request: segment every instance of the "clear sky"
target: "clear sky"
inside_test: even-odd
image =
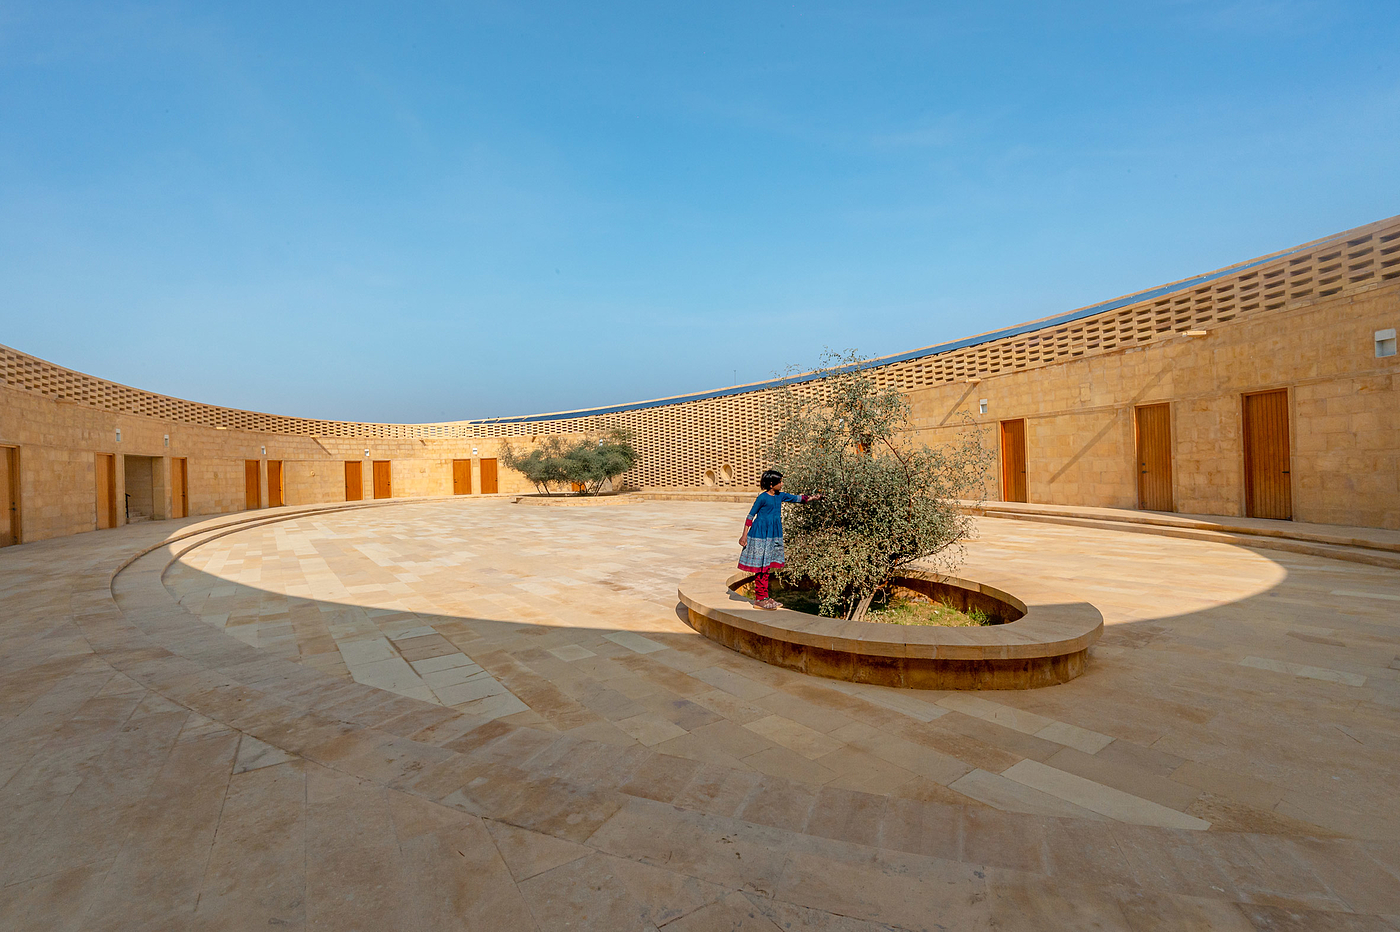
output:
[[[633,401],[763,379],[789,365],[812,366],[825,346],[891,354],[1091,304],[1400,213],[1400,1],[1297,0],[972,3],[468,3],[362,4],[66,2],[0,2],[0,342],[105,378],[196,400],[316,418],[417,421],[530,413]]]

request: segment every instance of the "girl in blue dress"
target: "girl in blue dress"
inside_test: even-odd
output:
[[[739,569],[755,573],[755,606],[773,611],[781,606],[769,594],[770,573],[785,566],[782,524],[782,504],[787,503],[804,503],[820,500],[820,494],[796,495],[782,492],[783,476],[779,471],[770,469],[762,475],[760,485],[762,490],[750,511],[739,540],[742,550],[738,564]]]

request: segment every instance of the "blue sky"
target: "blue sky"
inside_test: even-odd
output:
[[[1253,0],[1242,2],[723,4],[74,4],[0,3],[0,342],[93,374],[182,397],[277,413],[349,419],[417,421],[530,413],[632,401],[763,379],[789,365],[814,365],[824,346],[890,354],[1048,315],[1170,281],[1400,213],[1400,4]]]

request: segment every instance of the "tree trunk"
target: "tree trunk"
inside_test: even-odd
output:
[[[868,611],[876,590],[872,589],[856,606],[852,613],[850,620],[857,621],[863,620]]]

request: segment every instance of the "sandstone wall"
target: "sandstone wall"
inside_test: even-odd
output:
[[[1157,402],[1170,403],[1173,506],[1179,512],[1234,516],[1245,512],[1242,395],[1279,388],[1288,391],[1293,513],[1296,520],[1400,529],[1400,357],[1376,358],[1374,332],[1400,327],[1400,218],[1392,218],[1274,255],[1053,318],[872,363],[875,380],[908,394],[919,440],[938,445],[965,429],[982,430],[994,446],[1000,420],[1026,419],[1028,499],[1033,503],[1138,507],[1134,407]],[[172,514],[171,458],[187,458],[189,514],[217,514],[245,509],[245,460],[259,461],[261,502],[269,502],[267,460],[282,461],[284,501],[289,505],[345,500],[345,461],[362,462],[363,499],[373,499],[373,461],[391,461],[393,498],[451,495],[453,458],[473,460],[473,494],[481,494],[481,459],[497,457],[503,441],[527,448],[547,434],[571,438],[616,427],[631,431],[641,459],[620,484],[636,488],[752,487],[765,465],[762,449],[771,433],[771,386],[757,385],[619,407],[529,417],[427,424],[331,422],[237,410],[163,396],[77,373],[0,345],[0,446],[18,447],[21,537],[28,542],[96,528],[96,453],[117,453],[118,524],[124,522],[125,456],[154,456],[155,517]],[[499,493],[533,491],[521,476],[499,467]],[[985,489],[989,499],[1002,494],[995,477]]]
[[[1026,418],[1030,502],[1137,508],[1134,406],[1159,402],[1171,403],[1175,508],[1180,512],[1233,516],[1244,515],[1242,395],[1281,387],[1289,392],[1294,518],[1301,521],[1400,528],[1400,357],[1375,357],[1374,333],[1400,324],[1400,285],[1390,285],[1282,311],[1266,318],[1247,318],[1210,328],[1205,337],[1180,336],[1034,371],[986,378],[977,384],[946,384],[909,393],[920,438],[932,445],[950,440],[964,422],[975,425],[996,446],[999,421]],[[988,498],[1000,498],[999,484],[992,482]],[[978,414],[981,399],[988,401],[988,414]]]
[[[501,438],[464,438],[448,440],[321,439],[233,430],[220,430],[136,415],[114,414],[75,404],[63,404],[35,393],[0,384],[0,445],[14,445],[20,449],[20,520],[23,541],[39,540],[97,529],[96,453],[117,453],[116,496],[119,525],[126,523],[126,457],[155,457],[157,502],[152,504],[158,518],[172,514],[171,459],[187,458],[189,515],[209,515],[245,510],[245,460],[259,460],[262,503],[269,502],[267,460],[283,461],[285,502],[292,505],[345,500],[345,460],[362,461],[363,499],[372,500],[372,460],[390,460],[393,498],[452,495],[452,460],[473,460],[473,494],[480,494],[480,460],[498,456]],[[499,465],[497,490],[502,494],[535,491],[523,477]],[[530,440],[516,439],[516,447],[530,448]]]

